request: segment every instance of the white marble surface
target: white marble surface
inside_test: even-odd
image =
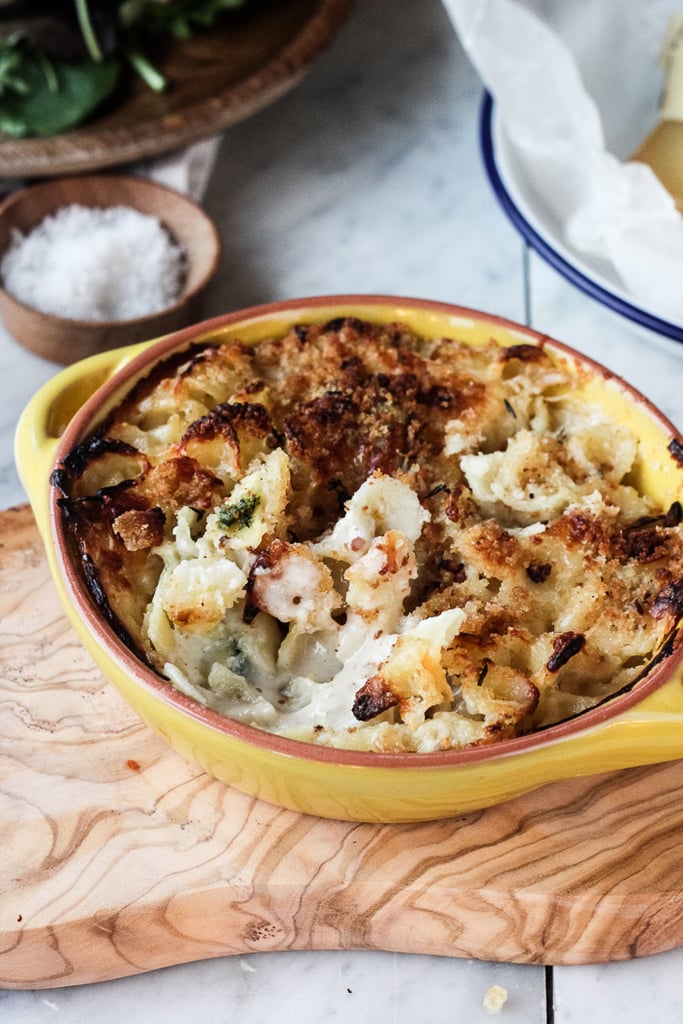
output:
[[[649,339],[586,299],[525,249],[497,205],[485,179],[478,151],[477,126],[480,89],[437,0],[362,0],[335,43],[296,90],[268,110],[226,133],[204,204],[220,225],[225,248],[224,264],[210,298],[210,314],[273,299],[335,292],[379,292],[444,299],[524,321],[590,354],[637,385],[682,427],[683,417],[678,398],[683,380],[683,346]],[[386,953],[352,952],[269,953],[206,961],[100,985],[37,991],[0,991],[0,1020],[5,1024],[36,1024],[54,1020],[69,1024],[130,1024],[245,1021],[314,1024],[341,1021],[405,1024],[489,1020],[482,1001],[492,983],[506,987],[509,997],[498,1018],[513,1024],[584,1022],[638,1024],[646,1017],[672,1023],[683,1018],[683,949],[634,962],[575,968],[547,968]],[[25,400],[59,368],[27,353],[0,330],[0,355],[4,366],[0,420],[0,508],[26,500],[11,459],[13,428]]]

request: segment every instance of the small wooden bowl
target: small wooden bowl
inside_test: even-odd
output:
[[[94,208],[124,206],[155,217],[162,222],[186,253],[187,272],[180,296],[174,304],[164,309],[138,318],[112,321],[89,321],[65,318],[38,310],[23,303],[7,292],[0,281],[0,314],[9,333],[23,346],[42,357],[65,365],[102,351],[165,335],[200,319],[205,291],[217,269],[220,253],[220,244],[216,228],[200,206],[187,197],[165,186],[140,178],[107,174],[59,179],[29,187],[11,196],[0,205],[0,261],[11,243],[14,229],[26,234],[58,209],[73,204]]]

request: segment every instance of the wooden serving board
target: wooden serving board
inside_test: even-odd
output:
[[[98,672],[60,611],[30,510],[24,506],[0,512],[0,988],[41,988],[99,981],[224,954],[291,949],[378,949],[519,962],[565,964],[615,960],[645,955],[683,944],[683,762],[555,784],[495,808],[449,820],[416,825],[353,824],[316,819],[272,807],[236,792],[188,765],[137,719]]]

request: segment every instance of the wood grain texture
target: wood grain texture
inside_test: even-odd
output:
[[[31,512],[24,506],[0,513],[0,987],[39,988],[100,981],[188,961],[234,953],[294,949],[376,949],[523,962],[565,964],[605,961],[648,955],[683,943],[683,762],[553,785],[488,811],[421,825],[356,824],[311,818],[266,805],[230,789],[187,764],[136,718],[96,669],[63,616],[54,593]]]
[[[162,93],[153,92],[133,72],[126,74],[115,96],[84,124],[68,132],[49,138],[0,138],[0,177],[47,177],[103,168],[159,155],[221,131],[263,109],[297,84],[315,59],[333,39],[351,9],[354,0],[252,0],[248,6],[229,15],[209,31],[180,42],[166,37],[149,51],[153,63],[170,84]]]

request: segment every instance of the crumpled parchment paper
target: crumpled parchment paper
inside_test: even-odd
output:
[[[559,223],[565,245],[579,253],[607,261],[631,297],[662,318],[683,322],[683,219],[673,200],[648,166],[627,160],[627,153],[616,154],[614,140],[607,139],[610,117],[636,133],[631,148],[654,127],[654,120],[643,117],[643,109],[656,119],[656,103],[639,105],[638,80],[656,94],[663,77],[657,61],[670,15],[683,8],[665,0],[582,0],[579,4],[544,0],[441,0],[465,50],[493,98],[506,135],[529,182]],[[599,109],[585,79],[602,86],[603,110]],[[580,69],[576,54],[583,49],[584,66]]]

